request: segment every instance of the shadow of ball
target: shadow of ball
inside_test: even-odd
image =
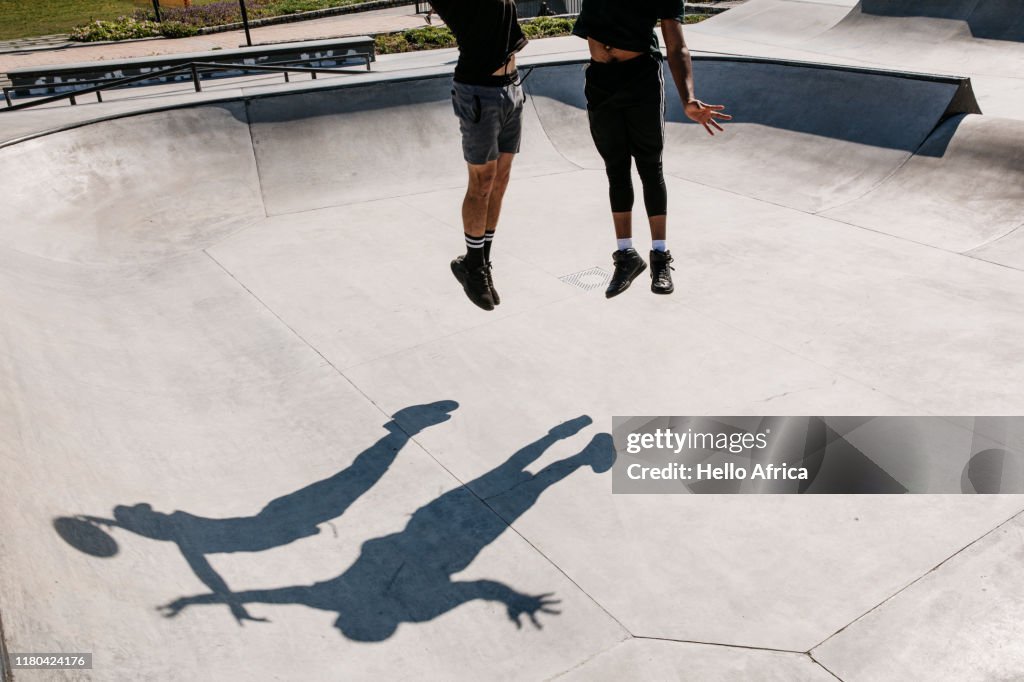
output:
[[[54,529],[63,540],[73,547],[84,553],[92,556],[104,558],[111,557],[117,554],[119,548],[114,538],[96,524],[81,519],[69,517],[59,517],[53,520]]]

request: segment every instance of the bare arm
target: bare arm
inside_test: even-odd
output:
[[[669,66],[686,114],[690,119],[702,124],[709,134],[714,135],[714,129],[723,130],[716,119],[731,120],[731,116],[723,112],[725,105],[708,105],[696,98],[691,57],[683,35],[682,26],[679,21],[665,18],[662,22],[662,30],[665,41]]]

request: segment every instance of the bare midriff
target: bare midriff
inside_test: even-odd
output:
[[[516,56],[514,53],[504,65],[492,74],[492,76],[505,76],[514,73],[516,70]]]
[[[605,63],[629,61],[640,56],[645,53],[621,49],[605,44],[592,38],[588,38],[588,43],[592,60],[595,62]]]

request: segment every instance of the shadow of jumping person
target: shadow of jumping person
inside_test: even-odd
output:
[[[114,507],[112,519],[89,516],[56,519],[54,525],[60,535],[79,550],[97,556],[111,556],[116,553],[116,545],[110,537],[96,532],[96,527],[119,528],[151,539],[174,542],[197,577],[228,606],[240,625],[244,620],[263,621],[249,615],[243,604],[236,600],[225,581],[213,568],[207,559],[208,554],[243,552],[257,552],[284,545],[320,533],[319,525],[340,516],[363,494],[375,485],[387,471],[409,439],[424,429],[448,421],[459,406],[456,401],[440,401],[401,409],[383,426],[389,433],[357,456],[351,465],[330,477],[273,500],[254,516],[229,518],[205,518],[182,511],[164,513],[153,510],[149,503]]]
[[[596,474],[610,470],[616,456],[610,434],[598,434],[577,454],[547,466],[534,476],[523,470],[553,444],[576,433],[592,422],[585,416],[558,425],[541,438],[518,451],[503,464],[466,485],[450,490],[414,512],[403,531],[364,542],[358,559],[339,577],[313,584],[237,592],[231,595],[216,592],[180,598],[160,608],[166,617],[174,617],[189,606],[201,604],[298,604],[339,614],[334,624],[344,636],[356,641],[375,642],[389,638],[402,622],[427,622],[463,604],[478,599],[504,604],[509,619],[521,628],[524,615],[539,629],[538,613],[557,614],[551,594],[531,595],[520,593],[504,583],[492,580],[454,581],[451,576],[467,568],[479,553],[530,508],[544,491],[583,466],[590,466]]]

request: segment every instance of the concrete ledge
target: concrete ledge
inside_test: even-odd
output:
[[[186,53],[129,59],[75,63],[61,66],[33,67],[12,70],[7,74],[15,87],[37,86],[19,94],[41,95],[58,93],[68,88],[62,86],[100,80],[126,78],[192,62],[206,61],[244,65],[267,65],[314,59],[317,66],[334,67],[367,59],[375,61],[374,39],[368,35],[345,38],[285,43],[224,50]],[[176,75],[152,79],[159,82],[187,79],[188,75]]]

